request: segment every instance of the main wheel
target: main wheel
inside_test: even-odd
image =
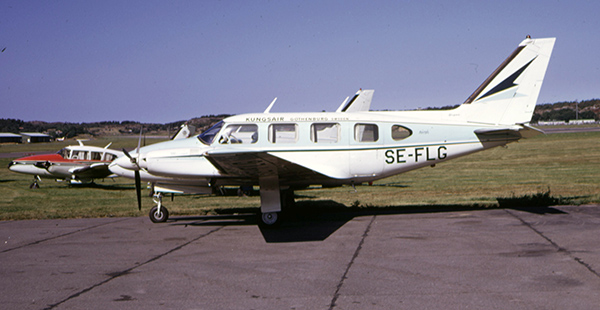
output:
[[[153,223],[159,223],[166,222],[168,218],[169,214],[167,208],[161,205],[160,212],[159,211],[157,205],[150,210],[149,215],[150,218]]]
[[[260,214],[260,218],[259,225],[264,228],[275,228],[281,225],[281,216],[280,212],[268,212],[266,213],[262,213]]]

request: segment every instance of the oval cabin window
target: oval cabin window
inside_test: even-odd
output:
[[[396,141],[402,140],[407,138],[412,135],[412,131],[409,129],[405,127],[398,125],[393,125],[391,135],[392,133],[392,139]]]

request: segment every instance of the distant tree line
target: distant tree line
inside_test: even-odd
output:
[[[83,124],[75,123],[68,123],[54,122],[50,123],[39,121],[32,121],[28,122],[15,119],[0,119],[0,132],[20,133],[21,132],[43,132],[48,134],[54,138],[61,137],[71,138],[81,134],[85,134],[89,133],[87,129],[88,126],[84,123]]]
[[[554,120],[565,121],[577,119],[589,119],[600,120],[600,99],[590,99],[592,100],[578,101],[559,102],[551,104],[541,104],[536,106],[532,119],[532,123],[535,123],[539,121],[549,121]]]
[[[152,123],[142,123],[130,120],[122,121],[108,121],[85,123],[53,122],[33,121],[26,121],[15,119],[0,119],[0,132],[7,132],[17,134],[23,132],[36,132],[45,133],[54,138],[64,137],[71,138],[81,135],[89,135],[93,136],[97,135],[98,128],[116,128],[120,134],[139,134],[140,130],[144,132],[159,132],[157,131],[175,132],[182,124],[187,123],[196,127],[200,131],[230,115],[222,114],[220,115],[208,115],[186,121],[183,120],[164,124]]]
[[[122,134],[138,134],[143,127],[143,132],[150,132],[165,131],[174,133],[182,124],[187,123],[196,127],[198,132],[202,132],[217,122],[231,115],[227,114],[220,114],[218,115],[207,115],[190,119],[186,121],[184,120],[164,124],[152,123],[142,123],[130,120],[122,121],[107,121],[87,123],[54,122],[32,121],[26,121],[15,119],[0,119],[0,132],[20,133],[21,132],[41,132],[46,133],[55,138],[61,137],[70,138],[80,135],[97,135],[97,128],[107,128],[109,127],[118,128],[118,132]],[[536,106],[532,120],[532,122],[555,120],[590,119],[600,120],[600,99],[593,99],[581,101],[570,101],[542,104]],[[453,106],[431,107],[424,110],[446,110],[458,107],[459,105]]]

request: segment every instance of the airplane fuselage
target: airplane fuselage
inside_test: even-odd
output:
[[[278,170],[280,185],[299,187],[319,184],[328,186],[368,182],[427,166],[474,152],[515,141],[518,137],[506,135],[492,139],[479,137],[474,131],[483,127],[495,128],[493,125],[471,124],[454,121],[439,122],[439,114],[449,114],[441,111],[420,111],[422,117],[416,119],[411,112],[297,113],[244,114],[226,118],[212,140],[208,144],[197,137],[154,144],[140,149],[141,180],[150,182],[193,185],[200,187],[215,185],[257,185],[261,172],[251,173],[249,166],[263,165]],[[133,171],[111,164],[111,170],[117,174],[133,178]],[[225,165],[223,158],[228,158]]]

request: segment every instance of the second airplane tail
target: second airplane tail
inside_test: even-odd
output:
[[[523,124],[530,122],[538,97],[556,38],[532,39],[528,37],[519,46],[475,91],[463,104],[453,111],[455,115],[469,122],[486,124],[503,125]]]

